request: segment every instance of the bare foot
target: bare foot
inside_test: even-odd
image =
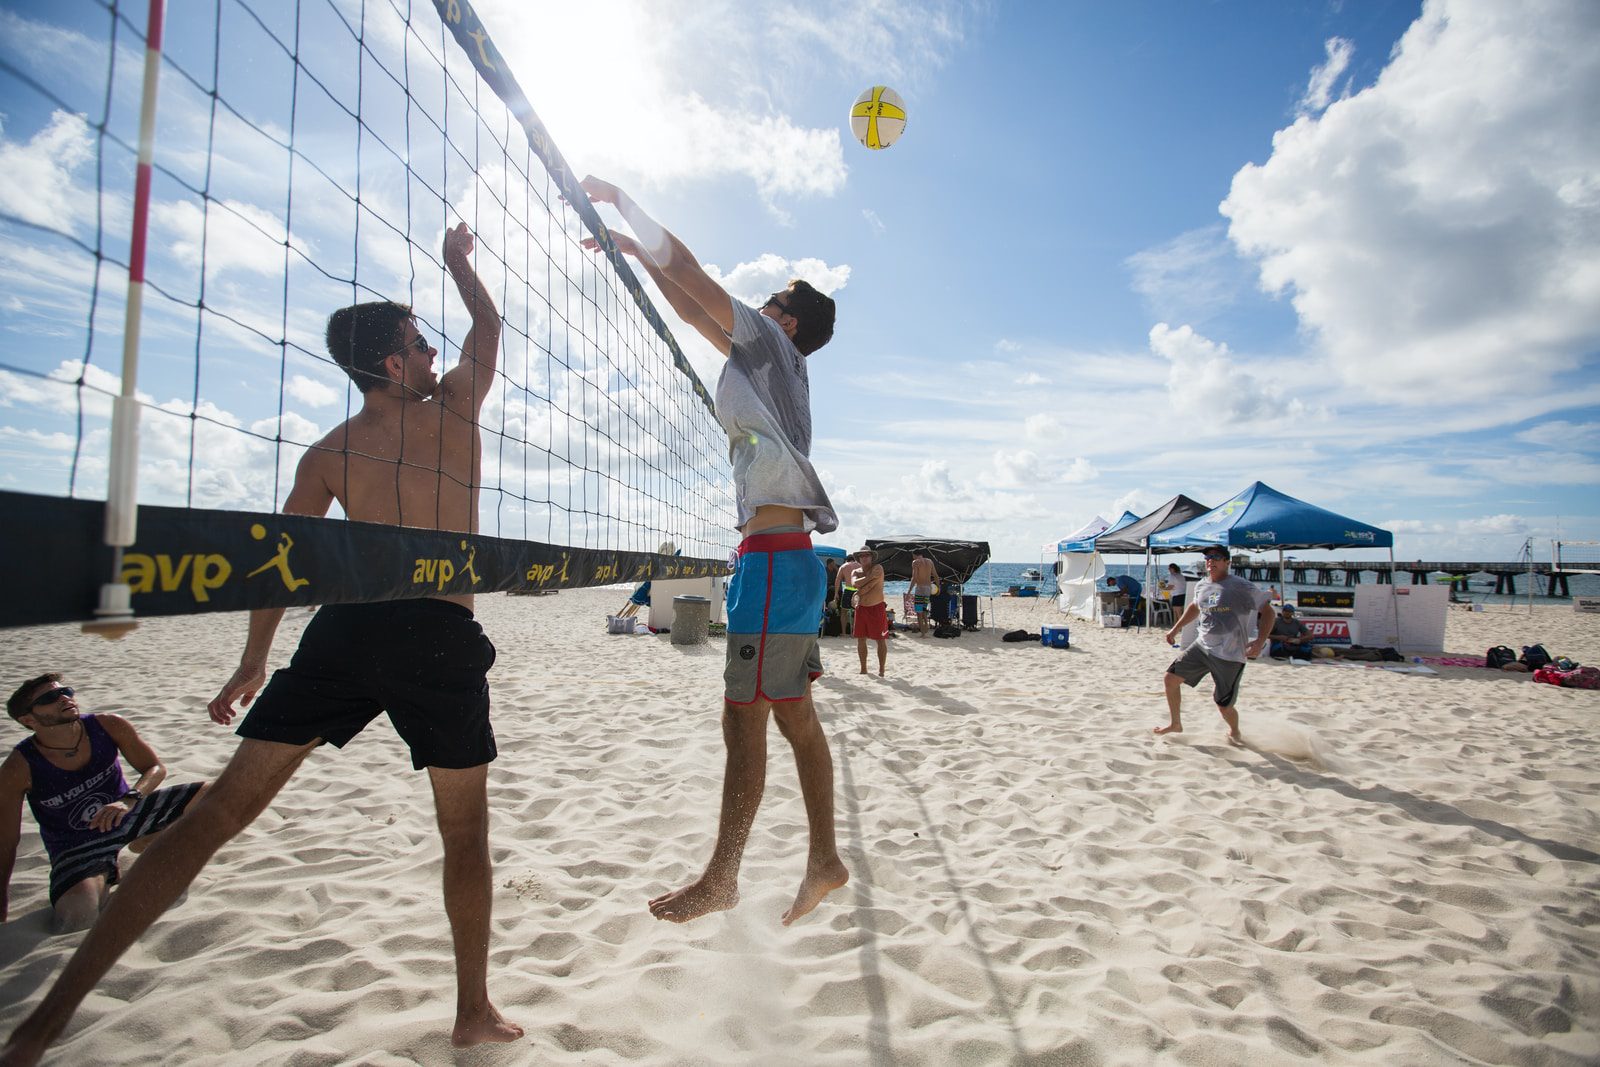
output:
[[[878,673],[879,677],[884,677],[885,672],[881,667]]]
[[[1234,747],[1243,748],[1245,747],[1242,737],[1238,732],[1230,732],[1227,737],[1228,743]]]
[[[709,880],[703,876],[694,883],[648,901],[648,908],[655,917],[662,920],[683,923],[712,912],[731,909],[738,903],[739,896],[736,884],[725,884]]]
[[[1180,724],[1172,724],[1167,726],[1154,728],[1153,733],[1157,735],[1163,735],[1171,733],[1181,733],[1183,728]]]
[[[863,674],[867,674],[868,672],[866,668],[862,667],[859,672],[859,673]]]
[[[483,1043],[507,1043],[517,1041],[524,1036],[523,1028],[504,1019],[493,1006],[489,1005],[485,1011],[476,1013],[469,1018],[458,1017],[451,1035],[451,1044],[456,1047],[467,1047]]]
[[[824,864],[814,870],[809,867],[798,890],[794,902],[782,917],[782,925],[788,926],[814,909],[828,893],[846,884],[849,876],[847,870],[836,856],[832,861]]]

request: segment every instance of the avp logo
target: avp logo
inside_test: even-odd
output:
[[[1275,531],[1245,531],[1245,537],[1247,541],[1259,543],[1262,542],[1275,543],[1277,539]]]
[[[1371,531],[1354,531],[1348,530],[1344,532],[1344,537],[1349,540],[1358,541],[1371,542],[1375,541],[1375,533]]]

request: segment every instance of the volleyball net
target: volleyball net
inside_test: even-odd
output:
[[[709,395],[595,213],[470,4],[457,0],[219,0],[175,6],[158,34],[160,1],[68,0],[46,8],[1,13],[0,258],[7,294],[0,302],[0,525],[8,576],[0,626],[87,618],[108,575],[129,583],[135,615],[555,588],[724,572],[735,535],[730,466]],[[279,514],[305,450],[361,407],[361,394],[323,346],[327,315],[341,306],[387,299],[407,305],[450,367],[472,322],[441,259],[445,231],[460,221],[476,236],[473,266],[502,317],[498,365],[482,413],[477,529],[469,534],[371,524]],[[130,544],[107,544],[107,494],[116,495],[119,435],[137,446],[137,527]],[[147,184],[137,181],[146,54],[154,56],[160,86]],[[137,434],[115,428],[112,413],[121,392],[137,410]],[[137,363],[124,362],[124,340],[136,337]],[[598,255],[579,247],[585,236],[601,240]]]

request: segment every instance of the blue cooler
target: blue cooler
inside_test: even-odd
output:
[[[1070,647],[1069,640],[1069,627],[1062,625],[1047,625],[1041,627],[1041,644],[1048,647],[1065,649]]]

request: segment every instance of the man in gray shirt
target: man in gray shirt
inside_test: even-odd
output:
[[[621,190],[590,175],[581,185],[592,201],[614,206],[636,235],[610,234],[619,251],[639,261],[676,313],[728,358],[716,392],[717,415],[729,437],[741,542],[728,596],[727,648],[722,723],[727,759],[717,839],[705,870],[694,882],[649,901],[650,912],[660,919],[683,923],[738,902],[738,874],[744,848],[764,790],[768,712],[794,751],[807,816],[809,845],[805,875],[782,921],[786,926],[814,909],[829,892],[844,885],[849,876],[835,849],[832,758],[810,696],[811,682],[822,673],[817,641],[827,578],[808,535],[833,531],[838,521],[808,457],[811,434],[807,357],[832,338],[835,302],[800,279],[770,296],[758,311],[732,299],[681,241],[650,218]]]
[[[1181,732],[1181,685],[1194,686],[1208,673],[1214,681],[1214,700],[1229,729],[1229,743],[1243,746],[1235,707],[1240,679],[1247,659],[1258,656],[1270,636],[1276,616],[1268,595],[1250,582],[1229,573],[1230,559],[1225,546],[1208,546],[1204,551],[1205,578],[1192,587],[1188,605],[1166,635],[1168,643],[1173,645],[1184,627],[1199,617],[1198,639],[1169,666],[1163,680],[1170,714],[1170,725],[1153,729],[1157,735]],[[1257,615],[1257,637],[1248,640],[1249,616]]]

